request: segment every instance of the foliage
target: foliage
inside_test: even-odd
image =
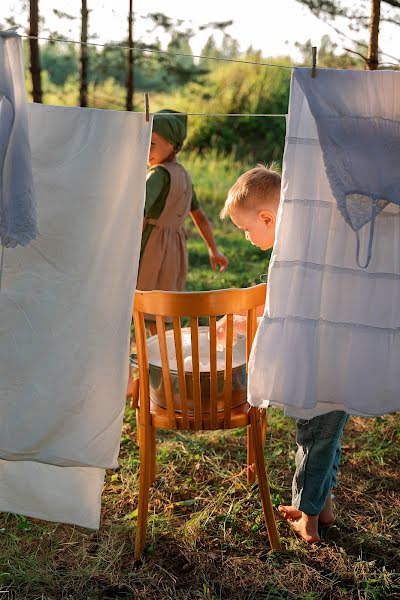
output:
[[[364,51],[360,51],[360,44],[360,40],[352,39],[349,35],[344,33],[341,25],[344,23],[350,32],[361,34],[366,40],[370,26],[371,4],[371,0],[361,0],[352,3],[342,0],[296,0],[308,8],[312,13],[326,22],[340,35],[346,37],[349,41],[349,45],[353,45],[353,49],[349,51],[354,53],[356,56],[362,54],[365,64],[367,60],[367,54],[365,50],[366,45],[361,42],[364,47]],[[395,25],[400,26],[400,0],[382,0],[380,14],[380,23],[389,23]],[[395,57],[383,53],[378,62],[382,64],[394,59],[398,65],[400,61],[400,56]],[[335,27],[335,23],[341,24]]]
[[[346,2],[342,0],[296,0],[309,8],[311,12],[320,18],[328,20],[333,20],[339,17],[349,20],[351,28],[356,31],[368,28],[371,9],[371,0],[360,0],[354,4]],[[400,26],[400,4],[399,0],[382,0],[382,11],[381,22],[390,22]]]
[[[76,74],[78,70],[78,59],[74,45],[69,44],[47,43],[41,50],[41,65],[43,70],[47,72],[51,82],[58,86],[62,86],[70,76]]]
[[[320,44],[318,48],[317,63],[319,67],[327,68],[346,69],[363,69],[365,66],[365,61],[358,55],[347,52],[338,53],[338,45],[332,41],[328,35],[322,36]],[[309,65],[313,45],[310,39],[303,44],[296,43],[296,46],[300,51],[303,57],[304,64]],[[359,54],[366,55],[367,51],[366,45],[361,43],[357,45],[357,51]]]
[[[182,89],[165,96],[157,96],[152,102],[157,109],[168,107],[183,111],[205,113],[264,113],[287,114],[290,74],[290,69],[278,69],[264,66],[245,64],[218,64],[201,83],[190,83]],[[281,117],[275,118],[231,117],[191,117],[186,147],[203,153],[212,148],[223,154],[230,154],[239,159],[248,162],[262,162],[281,161],[284,143],[285,127],[285,119]],[[257,62],[262,62],[262,57],[259,53],[246,58]],[[289,66],[289,59],[273,58],[274,61]]]

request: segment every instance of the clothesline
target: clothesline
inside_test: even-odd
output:
[[[217,117],[269,117],[276,118],[283,117],[283,118],[287,117],[287,114],[276,114],[270,113],[272,114],[264,113],[197,113],[183,112],[182,114],[189,116],[194,116]],[[165,111],[164,115],[173,115],[177,113],[166,113]]]
[[[193,54],[167,51],[148,47],[129,46],[109,43],[84,42],[77,40],[72,40],[60,38],[50,38],[43,36],[32,36],[21,33],[21,37],[28,39],[45,40],[43,41],[54,42],[67,43],[79,45],[127,50],[131,50],[135,52],[146,52],[181,57],[192,58],[196,58],[208,60],[213,60],[221,62],[244,64],[256,66],[265,66],[278,68],[291,69],[302,65],[286,65],[247,60],[243,59],[232,59],[221,57],[215,57]],[[385,62],[381,62],[380,66],[394,66],[398,67],[399,63]],[[396,58],[383,52],[380,53],[384,55],[394,58]]]
[[[184,53],[166,51],[147,47],[128,46],[115,44],[105,43],[83,42],[76,40],[71,40],[59,38],[50,38],[42,36],[32,36],[22,34],[21,37],[29,39],[43,40],[51,42],[55,42],[68,43],[86,46],[103,47],[111,48],[115,49],[132,50],[135,52],[145,52],[154,53],[173,56],[195,58],[224,62],[246,64],[260,66],[266,66],[280,68],[291,69],[296,65],[283,65],[240,59],[233,59],[218,57],[214,57]]]

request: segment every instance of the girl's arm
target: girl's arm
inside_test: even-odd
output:
[[[198,208],[190,212],[191,217],[196,227],[206,244],[208,249],[211,267],[215,271],[219,265],[220,273],[225,270],[229,263],[228,259],[223,254],[219,252],[214,238],[210,224],[205,214],[201,208]]]

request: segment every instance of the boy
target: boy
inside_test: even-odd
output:
[[[292,493],[292,506],[279,506],[279,511],[306,543],[314,543],[320,540],[318,528],[332,524],[334,520],[331,491],[336,485],[336,477],[341,455],[340,439],[349,415],[338,410],[308,420],[296,419],[297,434],[296,439],[298,449],[296,455],[296,470],[293,478]],[[220,214],[221,219],[229,216],[234,224],[245,232],[246,238],[254,245],[266,250],[273,246],[275,238],[275,228],[280,197],[281,177],[274,169],[260,165],[241,175],[229,192],[224,206]],[[246,318],[235,314],[234,323],[234,333],[246,333]],[[223,342],[225,334],[224,319],[219,323],[218,334],[219,343]],[[259,307],[258,314],[262,314],[265,307]]]

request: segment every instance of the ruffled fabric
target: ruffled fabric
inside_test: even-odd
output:
[[[400,204],[400,180],[398,166],[400,162],[400,123],[397,104],[400,100],[400,74],[395,72],[367,72],[339,70],[319,70],[316,78],[312,80],[307,69],[295,69],[293,77],[301,87],[316,123],[327,176],[340,213],[357,235],[356,259],[360,267],[360,251],[359,230],[370,222],[370,231],[364,267],[368,265],[371,256],[374,237],[375,218],[389,202]]]
[[[294,74],[291,89],[287,136],[284,156],[281,203],[279,208],[276,240],[269,267],[266,311],[254,343],[249,365],[249,402],[256,406],[279,406],[289,415],[301,418],[308,418],[334,410],[343,410],[353,415],[374,416],[400,410],[400,207],[392,201],[376,215],[373,254],[367,269],[359,268],[355,262],[356,240],[352,229],[343,217],[331,188],[332,183],[328,177],[316,122],[302,88]],[[375,98],[384,116],[400,117],[400,109],[396,85],[387,85],[385,98],[379,95]],[[364,226],[359,232],[362,249],[368,244],[369,228]],[[342,93],[351,104],[350,97],[339,87],[337,93]],[[332,90],[328,85],[326,103]],[[368,73],[358,72],[361,78]]]
[[[0,32],[0,241],[3,246],[14,247],[18,244],[27,245],[38,235],[36,209],[32,173],[28,125],[25,81],[21,38],[13,31]]]

